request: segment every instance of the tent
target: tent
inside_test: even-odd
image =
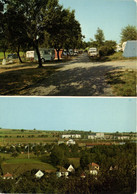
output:
[[[126,57],[137,57],[137,40],[130,40],[132,41],[127,41],[125,45],[124,51],[123,52],[123,56]]]

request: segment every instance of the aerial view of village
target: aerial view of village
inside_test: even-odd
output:
[[[137,134],[132,132],[128,133],[105,133],[99,132],[95,133],[90,131],[86,132],[82,131],[67,130],[62,132],[60,131],[42,131],[34,129],[35,130],[16,130],[0,129],[0,175],[1,173],[0,182],[0,187],[2,192],[7,193],[83,193],[135,193],[136,189],[136,174],[135,176],[136,168],[136,147],[135,143],[137,139]]]
[[[78,98],[58,98],[6,97],[2,97],[0,101],[1,108],[0,113],[0,121],[1,125],[0,132],[0,188],[2,193],[59,193],[84,193],[117,193],[130,194],[136,192],[136,142],[137,140],[135,107],[136,99],[128,98]]]

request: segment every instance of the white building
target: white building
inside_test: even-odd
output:
[[[81,135],[79,134],[72,134],[71,137],[75,139],[76,138],[81,138]]]
[[[62,138],[71,138],[71,134],[64,134],[66,135],[62,135]]]
[[[100,132],[96,132],[98,133],[95,133],[88,135],[88,139],[93,139],[91,140],[96,139],[103,139],[104,137],[104,133]]]
[[[118,136],[118,140],[128,140],[129,138],[129,136]]]
[[[72,138],[76,139],[77,138],[81,138],[81,135],[79,134],[66,134],[61,136],[63,137],[61,138]]]
[[[94,134],[90,135],[88,135],[88,139],[95,139],[96,137],[96,135]]]
[[[104,138],[104,133],[100,132],[97,132],[96,134],[96,138]]]

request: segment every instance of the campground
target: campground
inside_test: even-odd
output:
[[[33,62],[28,62],[21,64],[16,63],[3,66],[0,66],[0,95],[11,95],[46,96],[136,96],[136,68],[137,62],[136,58],[130,59],[126,59],[118,57],[114,55],[101,61],[93,60],[88,57],[87,53],[84,53],[65,61],[56,62],[52,63],[47,62],[43,64],[43,68],[37,68],[37,64]]]

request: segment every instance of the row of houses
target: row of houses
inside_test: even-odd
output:
[[[56,175],[58,178],[63,177],[67,178],[73,173],[74,175],[75,171],[75,167],[74,169],[73,165],[70,164],[68,168],[67,169],[62,166],[58,166],[57,168],[59,169],[56,171]],[[84,170],[80,176],[81,178],[85,178],[86,176],[86,174],[94,175],[98,175],[99,169],[99,165],[93,162],[89,164],[88,163],[87,169],[85,172]],[[40,170],[38,170],[35,174],[35,178],[38,178],[39,179],[43,177],[44,176],[44,172]],[[1,177],[6,180],[10,179],[14,179],[14,176],[11,174],[7,172],[6,174]]]

